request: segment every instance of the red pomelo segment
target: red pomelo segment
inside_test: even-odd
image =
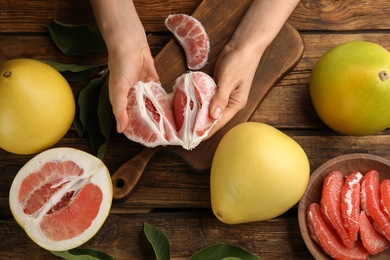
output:
[[[124,133],[129,139],[143,144],[148,147],[154,147],[160,145],[166,145],[170,144],[175,145],[180,145],[181,143],[177,136],[174,124],[174,117],[170,106],[171,106],[172,95],[168,95],[159,83],[153,82],[145,83],[139,82],[131,88],[128,95],[128,103],[127,110],[129,118],[129,124]]]
[[[361,191],[362,201],[365,201],[365,213],[369,216],[371,216],[375,223],[375,224],[385,236],[388,240],[390,237],[390,225],[389,221],[381,209],[380,204],[380,187],[379,174],[376,170],[371,170],[364,175],[362,183],[362,187]]]
[[[83,169],[79,168],[78,165],[71,161],[66,161],[62,162],[48,162],[43,165],[39,171],[32,173],[24,179],[21,185],[18,196],[18,200],[23,209],[24,213],[30,215],[36,212],[43,207],[56,191],[60,189],[64,184],[68,182],[69,177],[74,176],[79,176],[83,173]]]
[[[202,68],[207,63],[209,50],[210,48],[209,38],[202,24],[196,19],[190,16],[183,14],[173,14],[175,15],[170,15],[166,18],[165,23],[166,27],[173,33],[178,41],[184,49],[186,55],[187,63],[188,68],[192,70],[198,70]]]
[[[360,236],[364,247],[365,247],[370,254],[374,255],[383,251],[390,247],[390,243],[385,237],[378,233],[364,212],[365,211],[361,211],[359,215]]]
[[[343,220],[344,225],[348,232],[349,236],[352,241],[356,241],[358,239],[359,225],[360,201],[360,186],[363,175],[359,172],[354,172],[347,175],[345,182],[341,189],[341,213]]]
[[[383,179],[380,185],[380,194],[381,194],[380,198],[380,202],[381,208],[389,220],[390,218],[390,179]]]
[[[322,194],[321,203],[321,208],[324,214],[339,235],[341,239],[345,246],[352,249],[354,245],[354,241],[352,241],[344,225],[341,213],[341,190],[344,183],[344,176],[341,172],[337,171],[333,171],[327,175],[323,182]]]
[[[312,226],[314,228],[309,229],[309,232],[315,232],[315,234],[311,234],[311,236],[315,236],[323,249],[328,255],[335,259],[367,259],[369,254],[360,242],[356,242],[352,248],[347,248],[341,241],[339,237],[335,231],[327,226],[326,222],[322,213],[321,206],[317,203],[313,203],[309,205],[307,212],[307,220],[308,226]]]
[[[179,139],[183,140],[186,149],[192,149],[200,143],[202,139],[206,137],[211,128],[218,122],[209,115],[209,105],[217,90],[217,86],[212,78],[203,72],[191,72],[183,75],[177,79],[173,88],[175,93],[173,103],[173,107]]]
[[[76,197],[73,198],[71,203],[67,207],[59,209],[51,214],[45,215],[42,219],[40,226],[42,233],[48,238],[54,241],[60,241],[73,238],[83,233],[91,224],[96,217],[99,211],[103,196],[101,189],[94,184],[88,183],[81,190]]]

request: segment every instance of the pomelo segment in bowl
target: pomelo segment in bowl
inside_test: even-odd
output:
[[[167,17],[165,21],[166,26],[174,35],[183,48],[185,52],[187,61],[187,65],[189,69],[194,70],[198,70],[204,67],[208,60],[208,55],[210,48],[210,43],[208,35],[205,29],[199,20],[193,17],[185,14],[172,14]]]
[[[112,185],[109,171],[101,160],[94,156],[83,151],[71,148],[54,148],[45,151],[35,156],[22,167],[15,177],[11,186],[9,197],[10,208],[14,217],[30,238],[41,247],[51,251],[66,251],[84,244],[96,234],[107,218],[111,207],[112,199]]]

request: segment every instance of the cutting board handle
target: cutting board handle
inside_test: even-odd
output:
[[[115,200],[122,201],[126,199],[134,189],[141,177],[151,159],[162,147],[157,147],[152,149],[148,148],[144,148],[141,153],[140,153],[125,163],[112,175],[113,193],[113,197]]]

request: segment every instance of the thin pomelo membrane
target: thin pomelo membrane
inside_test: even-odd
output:
[[[10,207],[14,217],[30,238],[40,246],[51,251],[64,251],[77,247],[86,242],[96,234],[107,218],[111,207],[112,199],[112,187],[110,175],[108,170],[101,160],[83,151],[71,148],[54,148],[38,154],[24,165],[17,174],[11,186],[9,198]]]

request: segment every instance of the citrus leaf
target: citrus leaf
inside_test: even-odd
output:
[[[101,66],[95,65],[86,65],[66,64],[44,60],[40,60],[43,62],[51,66],[58,71],[64,76],[67,81],[78,81],[87,79],[91,77],[97,73],[100,67]]]
[[[99,91],[98,90],[100,82],[100,78],[95,78],[90,81],[80,92],[77,99],[77,109],[75,119],[73,123],[80,137],[84,136],[87,129],[87,125],[89,120],[91,120],[91,115],[95,106],[94,104],[97,99]]]
[[[107,48],[105,43],[99,31],[91,28],[86,25],[76,25],[63,23],[55,20],[44,25],[49,31],[53,40],[57,46],[64,54],[69,55],[85,55],[92,52],[107,52]]]
[[[77,249],[73,249],[66,251],[51,251],[52,254],[58,257],[69,260],[115,260],[115,258],[103,252],[98,251],[94,249],[83,249],[75,248]]]
[[[144,232],[148,240],[151,244],[154,250],[157,260],[169,260],[170,258],[170,243],[167,237],[163,231],[157,228],[150,224],[146,223],[144,223]]]
[[[205,248],[199,251],[190,258],[190,260],[212,260],[217,259],[234,260],[238,259],[253,260],[260,260],[261,258],[239,247],[231,245],[224,243],[220,243],[218,244],[212,245]]]

